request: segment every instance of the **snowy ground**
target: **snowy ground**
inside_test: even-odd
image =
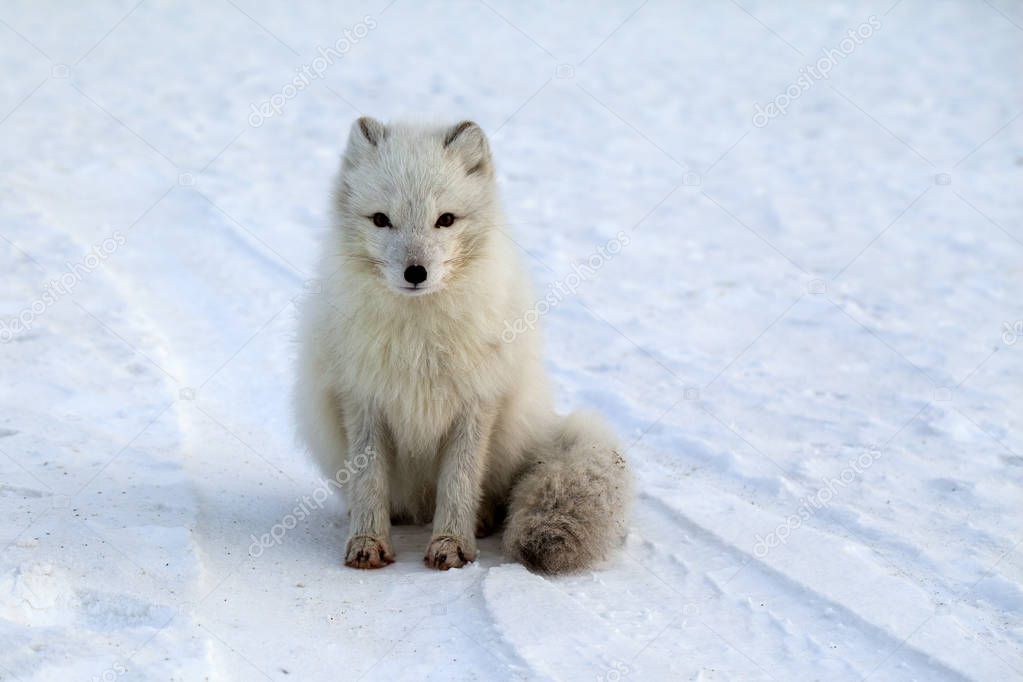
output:
[[[124,1],[100,5],[16,0],[0,5],[0,453],[0,680],[653,679],[732,680],[1023,680],[1023,191],[1023,8],[1015,2],[758,2],[513,3],[509,1],[301,3]],[[326,216],[328,188],[349,123],[358,115],[475,117],[492,136],[512,238],[526,251],[540,293],[622,232],[630,243],[543,318],[561,405],[602,409],[622,434],[640,483],[626,550],[599,571],[546,580],[510,563],[489,540],[478,563],[460,571],[432,572],[421,565],[426,529],[397,528],[398,564],[373,574],[342,568],[343,515],[294,444],[287,406],[296,297],[317,294],[310,272]],[[316,68],[322,76],[295,90],[284,86]],[[793,86],[784,115],[766,106]],[[337,45],[344,54],[325,63],[317,49]],[[826,80],[804,70],[824,59]]]

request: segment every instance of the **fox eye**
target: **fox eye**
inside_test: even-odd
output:
[[[386,227],[390,227],[391,225],[389,218],[384,213],[376,212],[372,217],[374,225],[381,228]]]
[[[455,216],[451,213],[447,212],[440,215],[436,221],[435,226],[439,228],[446,227],[450,227],[455,221]]]

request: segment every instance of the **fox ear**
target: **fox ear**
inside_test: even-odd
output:
[[[383,123],[370,117],[361,117],[353,123],[349,135],[345,155],[349,160],[354,161],[378,145],[380,141],[386,137],[387,130]]]
[[[443,147],[450,152],[458,155],[465,164],[467,176],[489,170],[491,157],[489,146],[486,136],[478,124],[472,121],[465,120],[449,128],[444,131]]]

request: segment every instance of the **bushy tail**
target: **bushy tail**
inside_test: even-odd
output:
[[[546,445],[537,452],[512,489],[503,539],[505,551],[531,569],[543,573],[559,573],[581,570],[604,558],[625,537],[628,511],[632,492],[632,478],[616,438],[598,416],[576,413],[564,419]]]

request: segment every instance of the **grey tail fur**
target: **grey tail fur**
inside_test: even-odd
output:
[[[512,489],[503,541],[505,551],[534,571],[551,574],[582,570],[601,560],[624,539],[627,528],[627,517],[632,491],[632,478],[616,439],[600,418],[576,412],[565,419],[547,445],[539,449]]]

